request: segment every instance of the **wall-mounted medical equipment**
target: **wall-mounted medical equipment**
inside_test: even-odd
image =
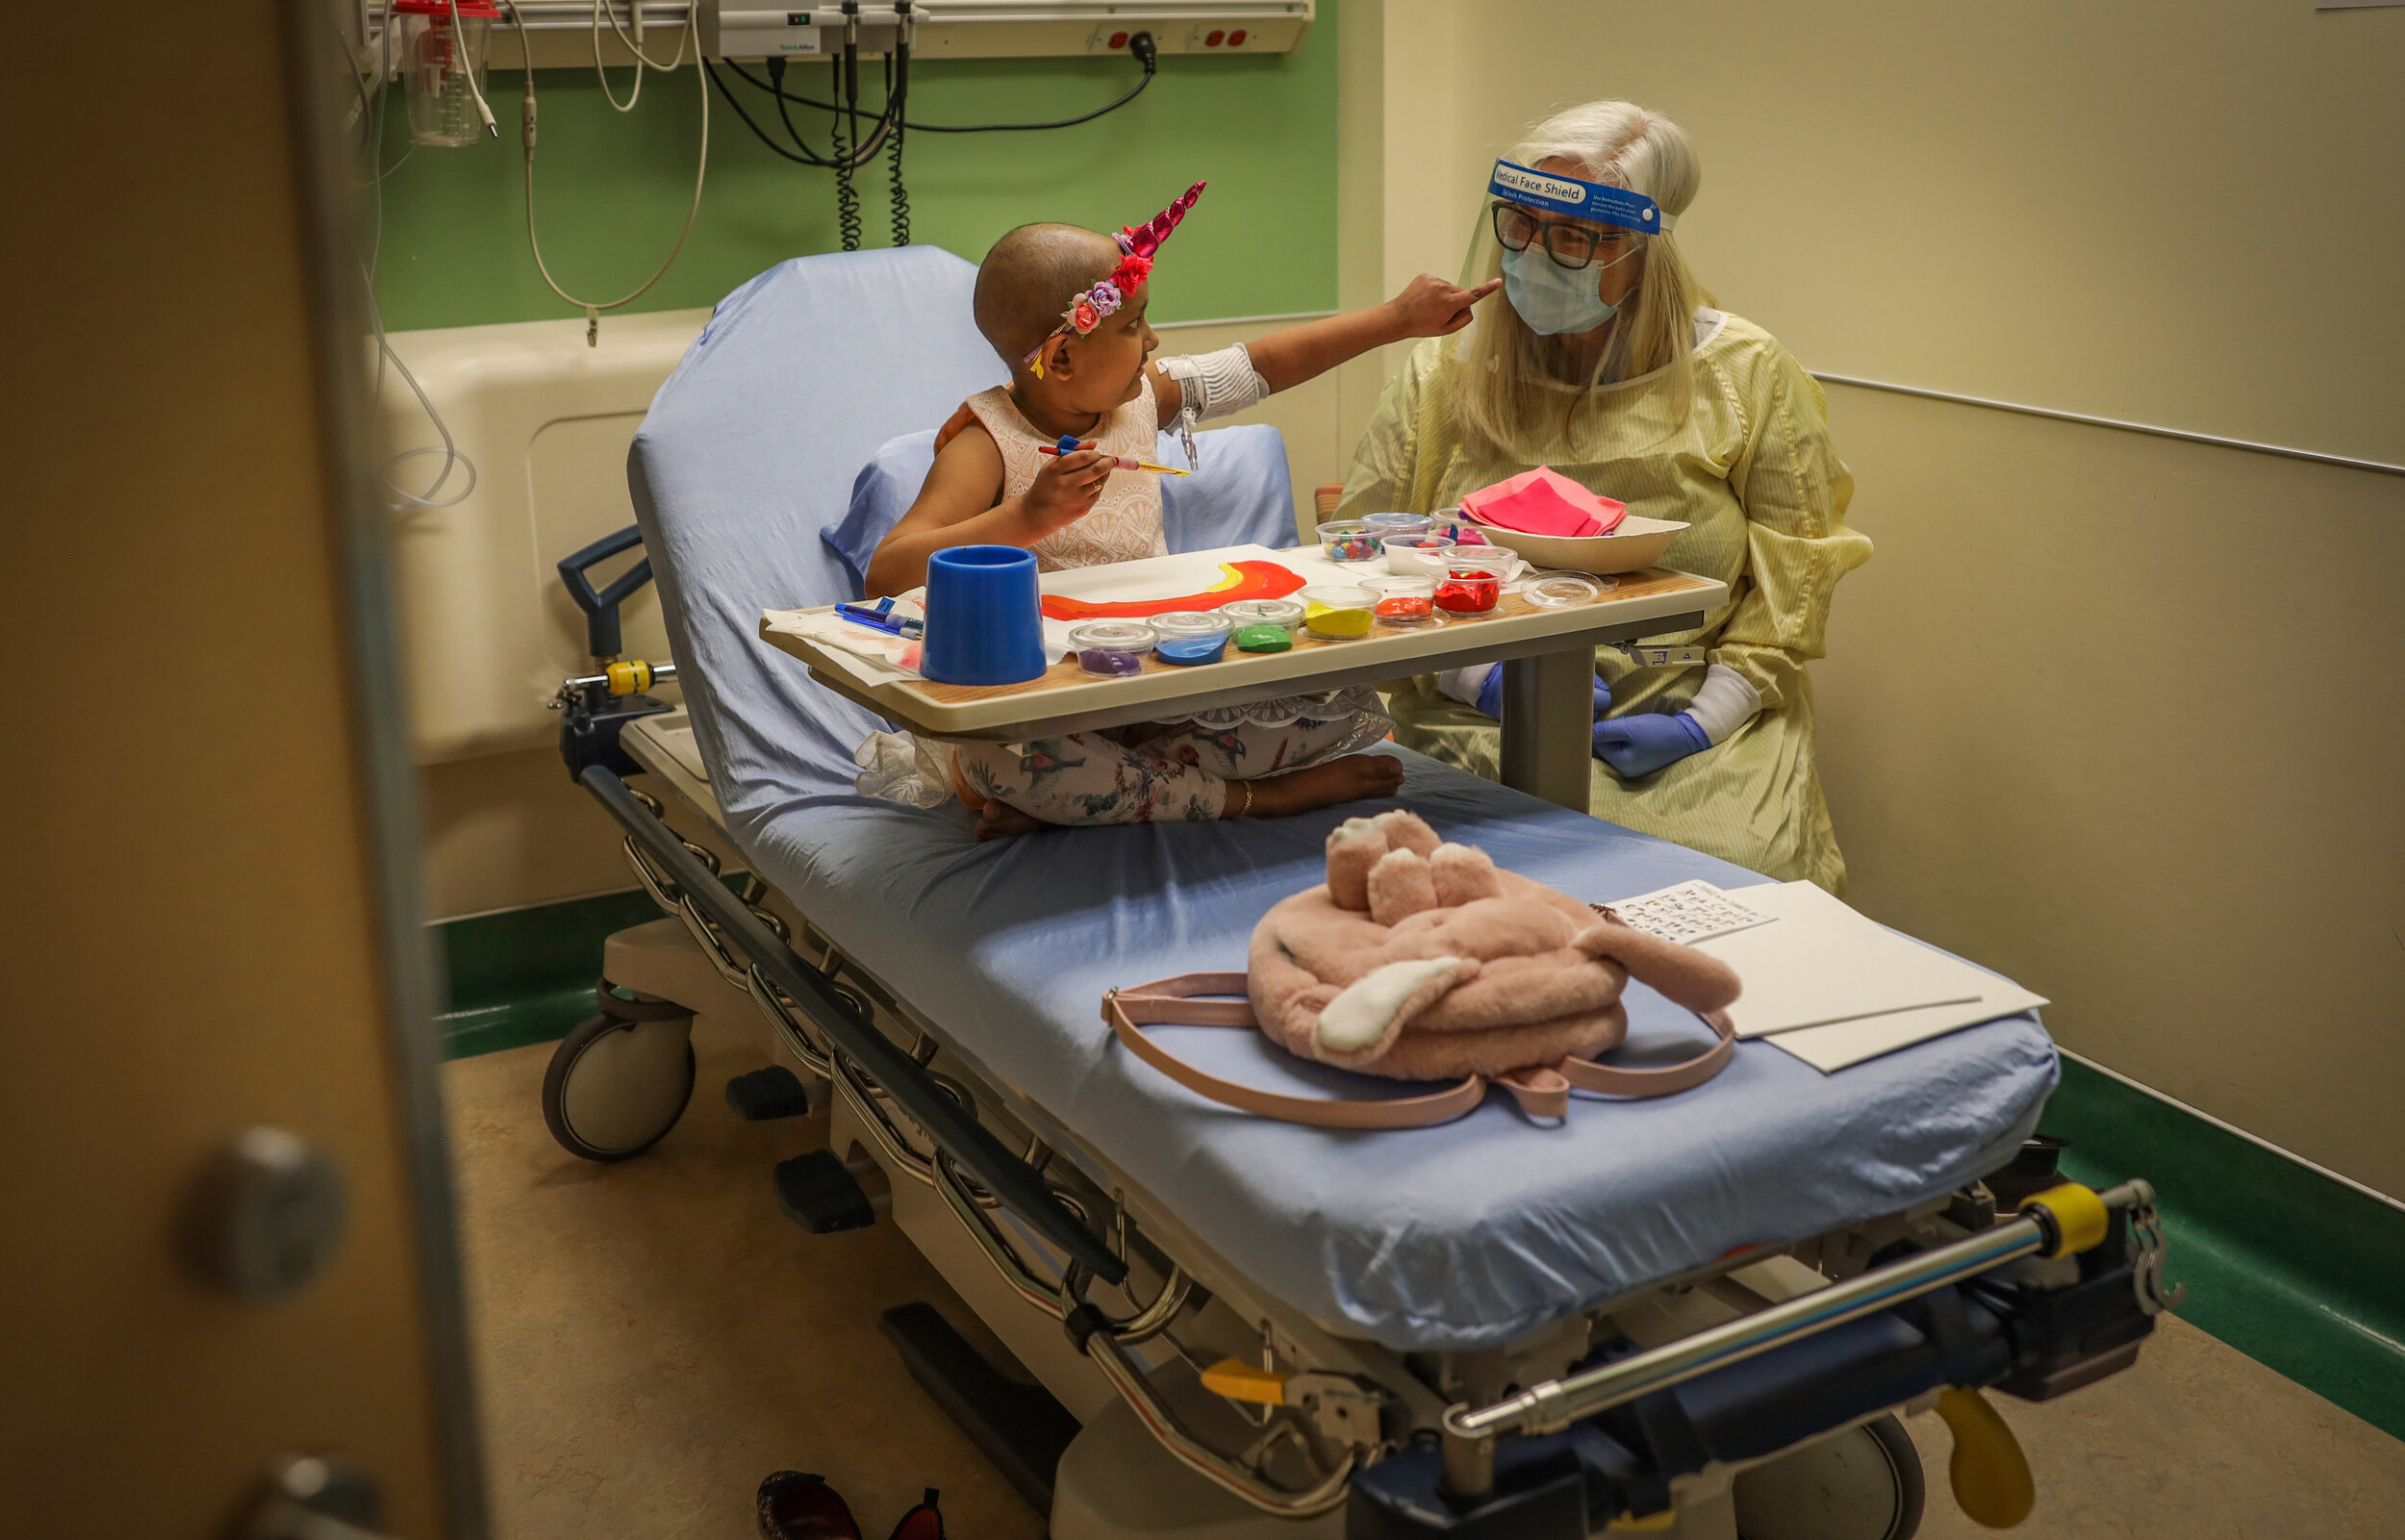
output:
[[[454,147],[470,144],[485,137],[493,122],[482,102],[491,27],[501,13],[495,0],[394,0],[392,25],[397,27],[392,64],[405,79],[406,114],[414,143]]]
[[[903,36],[920,59],[1124,55],[1137,34],[1150,34],[1162,54],[1287,53],[1297,47],[1314,20],[1315,0],[1228,0],[1199,5],[1168,0],[1063,0],[1030,4],[1018,0],[936,0],[932,3],[858,5],[856,19],[842,6],[788,7],[764,5],[758,0],[694,0],[706,55],[723,58],[821,57],[838,52],[848,41],[871,53],[891,52]]]
[[[701,52],[714,58],[754,61],[773,57],[823,58],[837,54],[849,32],[856,46],[873,54],[892,52],[904,33],[920,58],[1064,57],[1126,55],[1136,34],[1151,34],[1161,53],[1213,56],[1292,52],[1301,43],[1316,17],[1316,0],[921,0],[906,7],[890,0],[859,4],[856,34],[841,4],[776,6],[754,0],[613,0],[599,8],[610,24],[632,39],[653,35],[667,47],[691,24],[700,33]],[[596,20],[594,0],[519,0],[513,14],[493,18],[494,67],[582,67],[594,63],[589,38]],[[410,0],[355,0],[353,43],[366,50]],[[604,41],[606,63],[629,63],[620,42]]]

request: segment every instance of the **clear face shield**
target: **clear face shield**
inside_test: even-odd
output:
[[[1606,326],[1634,295],[1634,280],[1642,274],[1642,255],[1653,238],[1669,230],[1676,221],[1645,194],[1498,160],[1469,237],[1460,281],[1466,288],[1501,276],[1506,306],[1482,305],[1481,318],[1457,337],[1456,356],[1500,358],[1504,353],[1543,374],[1569,383],[1574,346],[1548,340],[1587,336]],[[1481,330],[1503,335],[1479,338]]]

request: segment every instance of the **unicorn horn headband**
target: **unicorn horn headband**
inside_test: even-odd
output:
[[[1140,227],[1125,227],[1112,238],[1124,255],[1110,275],[1076,296],[1062,316],[1062,320],[1023,361],[1039,379],[1045,374],[1041,357],[1053,337],[1065,335],[1086,336],[1125,304],[1127,296],[1147,279],[1153,265],[1153,257],[1203,191],[1207,182],[1198,181],[1185,192]]]

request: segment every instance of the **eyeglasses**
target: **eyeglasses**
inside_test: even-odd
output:
[[[1525,207],[1499,201],[1492,205],[1491,213],[1495,235],[1500,243],[1511,251],[1522,251],[1541,238],[1546,252],[1556,265],[1574,271],[1593,263],[1599,249],[1612,247],[1633,239],[1629,234],[1578,224],[1542,220]],[[1607,261],[1616,261],[1628,253],[1607,254]]]

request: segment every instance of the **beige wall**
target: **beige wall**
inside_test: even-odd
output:
[[[2394,670],[2405,652],[2405,481],[1841,387],[1832,392],[1833,429],[1861,482],[1854,514],[1880,543],[1877,559],[1846,581],[1833,619],[1829,660],[1817,668],[1825,782],[1861,908],[2013,975],[2056,999],[2046,1022],[2065,1047],[2390,1194],[2405,1193],[2405,1142],[2394,1108],[2405,1078],[2405,1033],[2399,1033],[2405,923],[2405,710]]]
[[[1860,484],[1853,516],[1880,551],[1840,592],[1819,684],[1828,790],[1863,909],[2006,971],[2056,997],[2047,1020],[2064,1045],[2360,1181],[2405,1194],[2404,1076],[2405,711],[2395,662],[2405,647],[2405,480],[1836,387],[1832,426]],[[1724,304],[1771,327],[1813,368],[2405,462],[2405,300],[2394,278],[2405,240],[2405,10],[2315,13],[2304,0],[2021,6],[1633,4],[1575,0],[1347,0],[1344,119],[1347,188],[1345,271],[1352,281],[1455,265],[1491,157],[1542,112],[1588,98],[1627,95],[1677,116],[1698,139],[1707,180],[1680,239]]]

